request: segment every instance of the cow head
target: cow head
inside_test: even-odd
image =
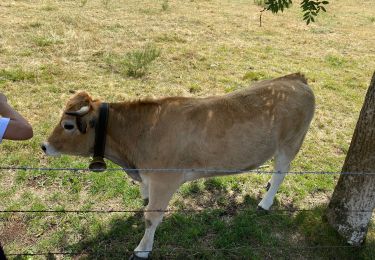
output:
[[[89,156],[93,153],[95,134],[95,125],[97,120],[100,101],[94,100],[85,92],[79,92],[72,97],[68,102],[66,106],[60,121],[46,141],[42,143],[41,148],[47,155],[56,156],[62,154],[66,154],[84,156]]]

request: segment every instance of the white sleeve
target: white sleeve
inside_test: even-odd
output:
[[[10,120],[9,118],[1,117],[0,118],[0,143],[1,143],[6,130]]]

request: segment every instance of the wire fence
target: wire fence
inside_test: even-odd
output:
[[[244,173],[251,174],[260,174],[264,175],[281,174],[304,175],[340,175],[367,176],[371,175],[375,176],[374,172],[347,172],[325,171],[291,171],[285,172],[265,171],[260,168],[252,170],[230,169],[197,169],[159,168],[146,168],[142,169],[122,168],[109,168],[104,171],[111,172],[126,172],[133,173],[137,172],[146,173],[197,173],[208,174],[212,173],[223,174],[240,174]],[[52,209],[36,210],[10,209],[4,210],[0,210],[0,214],[21,214],[34,213],[57,214],[66,214],[70,213],[77,214],[96,213],[100,214],[123,213],[167,212],[171,213],[176,212],[190,213],[201,212],[208,210],[224,210],[221,208],[210,208],[208,209],[177,209],[155,210],[130,209],[118,210],[109,209],[105,210],[101,209],[87,210],[70,210],[62,209],[56,210]],[[357,246],[347,245],[331,245],[327,246],[308,246],[284,247],[266,246],[246,247],[216,248],[200,248],[199,251],[220,251],[237,252],[241,249],[254,250],[274,250],[278,249],[303,250],[310,250],[331,249],[329,250],[348,248],[360,248]],[[88,172],[93,170],[85,168],[34,167],[26,166],[0,166],[0,171],[42,171],[40,172],[55,171]],[[30,253],[26,252],[18,253],[8,252],[6,256],[30,256],[69,255],[76,255],[90,253],[86,249],[81,252],[42,252]],[[294,208],[284,208],[280,209],[271,209],[264,212],[280,214],[286,213],[305,212],[317,211],[316,209]],[[374,212],[372,210],[354,209],[350,209],[349,212],[366,213]],[[258,208],[249,209],[237,208],[234,211],[250,211],[259,212]],[[194,249],[184,248],[175,248],[171,251],[194,251]],[[134,251],[125,250],[120,252],[109,251],[108,254],[125,253],[133,253]],[[152,251],[154,253],[158,252],[157,248]],[[136,251],[139,252],[146,252],[150,253],[151,251]],[[361,246],[362,249],[366,246]],[[161,252],[166,250],[159,250]]]
[[[185,169],[177,168],[140,168],[136,169],[130,168],[109,168],[104,171],[110,172],[114,172],[123,171],[133,173],[139,172],[148,173],[195,173],[208,174],[212,173],[223,174],[240,174],[244,173],[253,174],[265,174],[269,175],[276,174],[282,174],[303,175],[307,174],[324,175],[336,175],[340,174],[345,175],[374,175],[375,177],[375,172],[348,172],[326,171],[290,171],[286,172],[268,171],[263,170],[260,168],[252,170],[232,169],[226,169],[214,168],[210,169],[198,168],[183,168]],[[94,170],[87,168],[65,168],[41,167],[19,166],[0,166],[0,170],[13,170],[36,171],[60,171],[83,172],[89,172]]]
[[[223,208],[211,208],[207,209],[181,209],[173,210],[175,209],[159,210],[132,210],[134,209],[128,210],[0,210],[0,214],[3,213],[42,213],[61,214],[74,213],[78,214],[93,213],[140,213],[153,212],[174,213],[178,212],[189,213],[196,213],[203,212],[209,210],[220,210]],[[299,208],[281,209],[277,209],[261,210],[257,208],[253,209],[236,209],[236,211],[260,212],[264,210],[264,213],[281,213],[285,212],[287,213],[304,212],[308,212],[317,211],[314,209],[303,209]],[[352,210],[347,210],[346,212],[366,213],[373,212],[373,210],[358,210],[354,209]]]
[[[139,169],[127,168],[109,168],[104,171],[111,172],[128,172],[132,173],[136,172],[155,173],[197,173],[208,174],[212,173],[223,174],[255,174],[264,175],[281,174],[304,175],[335,175],[344,174],[342,175],[366,176],[375,175],[375,173],[369,172],[347,172],[325,171],[290,171],[286,172],[266,171],[260,168],[252,170],[230,169],[214,169],[192,168],[187,168],[183,169],[177,168],[143,168]],[[60,214],[73,213],[79,214],[88,213],[134,213],[157,212],[201,212],[208,209],[183,209],[175,210],[171,209],[163,210],[140,210],[136,209],[118,210],[54,210],[50,209],[44,210],[18,210],[0,210],[0,213],[62,213]],[[51,167],[41,167],[19,166],[0,166],[0,171],[5,170],[38,171],[46,172],[51,171],[59,171],[82,172],[90,172],[94,170],[87,168],[77,168],[73,167],[69,168]],[[311,209],[288,208],[284,209],[270,209],[266,212],[292,212],[315,211]],[[348,212],[356,212],[360,213],[373,212],[370,210],[352,209]],[[212,210],[220,210],[220,208],[209,208]],[[257,207],[254,211],[259,211]],[[242,210],[241,208],[236,210]]]

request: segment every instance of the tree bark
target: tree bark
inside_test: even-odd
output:
[[[361,245],[365,239],[373,211],[375,207],[375,72],[374,72],[353,136],[342,170],[340,177],[334,191],[326,213],[328,221],[347,241],[350,245]],[[354,172],[357,173],[367,173],[357,175],[345,174]]]

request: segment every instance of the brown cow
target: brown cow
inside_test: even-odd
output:
[[[279,78],[257,82],[252,86],[226,95],[202,98],[174,97],[109,104],[108,127],[104,157],[123,167],[131,167],[135,169],[186,169],[182,171],[171,172],[167,171],[144,171],[132,172],[131,176],[140,182],[142,198],[149,200],[146,210],[165,210],[172,196],[184,182],[204,177],[223,175],[222,171],[217,173],[214,169],[239,169],[244,170],[256,168],[274,156],[275,160],[275,171],[269,183],[269,189],[259,204],[260,208],[267,210],[271,207],[276,193],[286,174],[292,161],[300,148],[314,113],[314,96],[305,79],[301,74],[292,74]],[[43,143],[42,148],[48,155],[70,154],[90,157],[93,153],[95,134],[94,128],[98,121],[98,109],[102,102],[91,98],[87,93],[82,92],[73,96],[68,102],[60,122],[55,128],[48,141]],[[163,216],[163,212],[145,212],[146,229],[143,237],[136,249],[133,257],[147,258],[152,249],[155,231]],[[209,172],[192,171],[187,169],[209,169]]]

